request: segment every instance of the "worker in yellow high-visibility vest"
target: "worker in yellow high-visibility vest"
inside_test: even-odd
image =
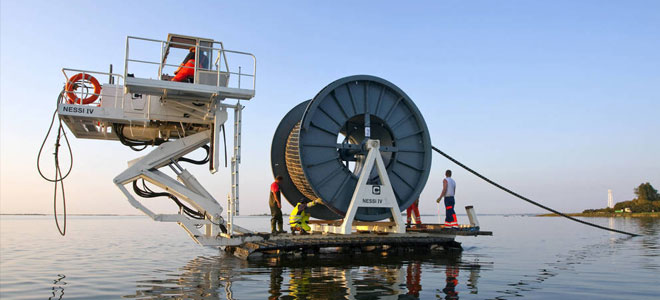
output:
[[[317,203],[311,201],[307,199],[303,199],[295,206],[289,218],[289,221],[291,228],[292,235],[296,230],[300,230],[301,234],[308,234],[306,233],[312,229],[307,223],[311,215],[305,211],[307,207],[313,206]]]

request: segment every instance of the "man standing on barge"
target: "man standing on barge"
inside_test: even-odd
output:
[[[418,206],[419,204],[419,197],[415,202],[407,208],[406,212],[407,220],[406,224],[406,228],[408,228],[412,225],[411,221],[412,221],[411,217],[415,217],[414,218],[416,225],[416,227],[421,227],[422,225],[421,219]]]
[[[269,204],[271,212],[271,234],[283,233],[283,220],[281,208],[281,194],[279,185],[283,177],[279,175],[277,175],[274,182],[270,186],[269,200]],[[277,230],[275,229],[277,224]]]
[[[457,220],[454,208],[455,202],[454,196],[455,196],[456,183],[451,177],[452,173],[450,169],[445,171],[446,178],[443,181],[443,188],[442,192],[440,196],[436,201],[438,204],[444,196],[446,211],[445,225],[444,223],[445,228],[458,228]]]

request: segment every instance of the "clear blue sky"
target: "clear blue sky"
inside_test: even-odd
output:
[[[475,169],[518,192],[566,212],[606,206],[608,188],[613,190],[615,201],[631,200],[635,186],[645,181],[660,187],[660,1],[651,1],[269,1],[117,1],[1,1],[1,123],[0,150],[1,160],[0,213],[52,212],[52,186],[40,179],[33,165],[64,79],[59,69],[66,67],[105,71],[112,62],[122,73],[126,35],[165,39],[168,32],[214,38],[224,42],[226,48],[253,52],[258,58],[257,96],[245,106],[244,118],[241,210],[245,213],[266,213],[268,185],[272,179],[269,161],[270,141],[281,116],[298,103],[312,97],[329,82],[351,74],[374,74],[395,83],[409,95],[424,114],[434,144]],[[135,213],[111,180],[126,167],[126,161],[144,155],[108,141],[72,140],[76,166],[66,186],[70,213]],[[453,169],[458,186],[458,206],[473,204],[480,213],[539,212],[536,208],[500,192],[436,155],[429,183],[423,193],[421,208],[426,213],[437,210],[433,200],[439,195],[444,169]],[[212,176],[202,167],[189,167],[224,205],[229,188],[228,171]]]

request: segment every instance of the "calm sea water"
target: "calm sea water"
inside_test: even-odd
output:
[[[545,218],[526,216],[480,216],[482,229],[495,231],[492,237],[458,237],[465,250],[460,255],[440,256],[436,254],[393,256],[340,256],[248,262],[229,256],[218,250],[196,246],[177,225],[156,223],[144,217],[69,217],[67,237],[58,236],[51,216],[1,216],[0,221],[0,299],[96,299],[119,298],[151,299],[166,298],[195,299],[510,299],[518,298],[545,299],[660,299],[660,219],[624,218],[592,218],[588,220],[602,225],[645,234],[641,237],[631,238],[590,228],[559,218]],[[267,217],[238,217],[237,223],[252,229],[265,231],[269,225]],[[431,216],[423,216],[423,221],[437,220]]]

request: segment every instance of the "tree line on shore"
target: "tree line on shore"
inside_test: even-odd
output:
[[[634,192],[637,197],[631,200],[619,202],[614,205],[614,208],[590,209],[584,210],[583,213],[613,213],[629,208],[631,213],[652,212],[660,212],[660,195],[656,189],[648,182],[640,184],[636,189],[635,187]]]

